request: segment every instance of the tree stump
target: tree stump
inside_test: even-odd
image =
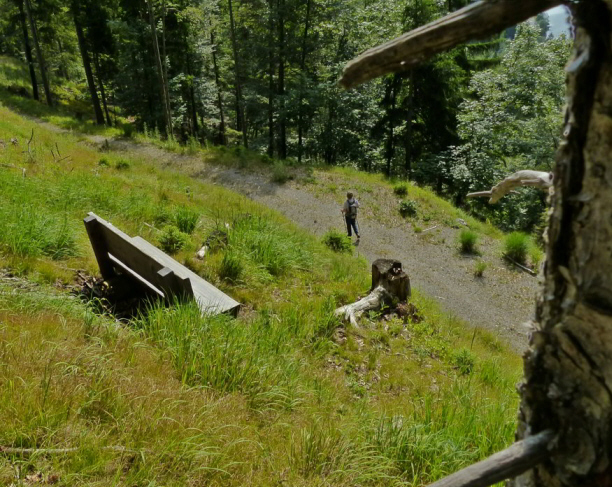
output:
[[[403,271],[401,261],[390,259],[377,259],[372,265],[372,283],[371,292],[380,285],[382,287],[400,302],[406,302],[411,295],[410,279],[407,274]]]
[[[406,302],[411,295],[410,280],[407,274],[403,271],[401,262],[389,259],[378,259],[372,265],[372,286],[368,295],[354,303],[340,307],[335,312],[335,316],[340,316],[349,321],[354,327],[358,327],[358,318],[366,311],[375,309],[379,309],[385,304],[389,304],[395,301]]]

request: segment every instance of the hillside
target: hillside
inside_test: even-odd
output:
[[[440,310],[435,302],[421,293],[419,279],[413,277],[416,290],[413,301],[422,319],[385,321],[373,314],[360,329],[346,329],[331,315],[334,308],[367,292],[370,272],[363,257],[333,254],[311,233],[292,224],[278,212],[237,193],[193,177],[193,168],[181,168],[171,153],[162,161],[131,150],[101,152],[86,136],[51,129],[0,106],[0,221],[0,366],[0,448],[77,448],[64,453],[4,451],[0,456],[0,483],[27,484],[40,479],[60,485],[400,485],[421,485],[496,451],[512,441],[516,406],[514,387],[520,371],[520,359],[490,334],[467,325]],[[191,231],[176,258],[246,305],[238,318],[202,319],[190,304],[165,309],[157,305],[138,319],[120,322],[71,296],[76,271],[98,274],[81,220],[88,211],[94,211],[124,230],[159,244],[168,223]],[[210,161],[205,167],[224,179],[249,157],[232,151],[210,150],[196,156]],[[199,264],[192,256],[211,231],[227,222],[233,227],[227,242]],[[298,180],[285,188],[329,191],[326,173],[315,173],[313,182]],[[337,203],[344,190],[338,189],[333,200]],[[270,176],[256,176],[261,183]]]

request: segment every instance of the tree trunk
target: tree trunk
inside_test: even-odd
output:
[[[242,92],[240,66],[238,50],[236,38],[234,17],[232,0],[228,0],[229,13],[230,19],[230,32],[234,59],[235,71],[236,111],[236,124],[237,130],[242,132],[243,138],[243,145],[248,148],[248,143],[246,121]]]
[[[220,80],[219,71],[216,54],[216,50],[214,34],[211,30],[211,36],[212,54],[215,80],[217,91],[217,99],[220,116],[219,135],[219,141],[221,145],[226,145],[226,138],[225,127],[224,112],[222,96],[222,92],[220,84]]]
[[[33,94],[33,98],[38,101],[40,100],[37,80],[34,65],[30,43],[29,35],[28,33],[26,16],[24,10],[23,0],[18,0],[19,15],[24,41],[24,46],[25,54],[28,65],[31,81]]]
[[[279,110],[279,129],[278,154],[280,159],[286,159],[287,155],[286,130],[285,102],[284,98],[285,92],[285,67],[284,63],[285,45],[285,28],[284,15],[285,5],[284,0],[278,0],[278,11],[279,15],[278,26],[279,66],[278,71],[279,75],[278,84]]]
[[[166,29],[166,0],[162,0],[162,44],[161,59],[163,68],[164,90],[168,113],[171,125],[171,133],[172,131],[172,112],[170,100],[169,89],[169,79],[167,66],[166,43],[166,39],[165,35]]]
[[[308,33],[310,21],[311,8],[312,0],[307,0],[307,6],[304,31],[302,41],[300,68],[300,72],[302,76],[302,81],[300,85],[300,88],[298,104],[298,163],[301,163],[303,151],[303,133],[304,129],[303,125],[304,109],[303,105],[304,91],[304,84],[306,80],[306,71],[305,66],[306,62]]]
[[[100,93],[101,97],[107,124],[110,128],[112,126],[112,122],[108,108],[106,95],[99,61],[99,57],[98,53],[94,52],[93,54],[94,60],[94,64],[96,75],[100,88]]]
[[[274,72],[275,68],[274,57],[274,15],[273,0],[269,0],[269,23],[268,27],[269,39],[268,50],[269,66],[268,79],[269,77],[268,92],[268,146],[267,153],[269,157],[273,157],[274,153]]]
[[[412,149],[413,124],[415,88],[414,83],[414,72],[410,71],[408,78],[408,87],[409,91],[408,95],[406,115],[406,121],[404,137],[405,159],[405,170],[408,180],[412,180],[412,160],[413,156]]]
[[[151,2],[153,0],[146,0],[148,9],[150,27],[151,29],[152,42],[157,69],[160,82],[160,86],[161,100],[163,105],[167,136],[172,139],[173,134],[172,119],[169,100],[167,96],[168,92],[166,84],[167,81],[164,76],[164,70],[162,64],[160,51],[154,14]]]
[[[32,36],[34,43],[42,81],[46,99],[49,106],[53,105],[52,97],[49,83],[46,70],[46,66],[40,45],[35,21],[32,15],[32,10],[30,0],[24,0],[27,16],[29,20]]]
[[[91,62],[85,40],[80,18],[79,5],[79,0],[73,2],[72,7],[73,18],[76,29],[78,43],[87,80],[88,86],[97,124],[102,126],[104,123],[104,116],[100,104],[91,66]]]
[[[522,438],[550,428],[559,434],[551,459],[516,480],[515,484],[541,487],[584,486],[606,486],[612,484],[612,258],[611,254],[612,230],[612,56],[610,48],[612,17],[612,0],[592,0],[573,4],[577,31],[574,60],[568,66],[568,87],[569,103],[566,114],[566,137],[559,149],[555,168],[553,206],[550,218],[543,286],[536,310],[536,328],[525,361],[525,382],[521,388],[522,398],[518,436]]]

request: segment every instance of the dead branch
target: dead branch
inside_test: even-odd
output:
[[[537,276],[537,272],[536,272],[521,264],[517,262],[506,254],[504,256],[505,260],[506,259],[511,263],[520,269],[526,272],[535,277]]]
[[[370,294],[356,302],[348,305],[343,306],[335,310],[334,314],[350,322],[355,328],[359,327],[357,319],[366,311],[381,308],[385,301],[390,301],[392,298],[391,294],[381,286],[377,286]]]
[[[407,33],[395,39],[366,51],[346,65],[339,83],[347,89],[388,73],[407,70],[427,60],[436,54],[473,39],[481,39],[515,25],[541,12],[561,4],[564,0],[503,0],[493,1],[481,0],[431,23]]]
[[[484,460],[463,469],[430,485],[429,487],[487,487],[503,480],[515,477],[534,467],[550,456],[549,445],[556,435],[552,430],[546,430],[516,443]]]
[[[494,204],[498,202],[503,197],[517,187],[524,186],[531,186],[547,190],[551,189],[553,182],[553,172],[546,172],[530,170],[522,170],[514,173],[507,177],[496,185],[491,190],[485,191],[475,192],[467,194],[467,198],[482,197],[490,197],[489,203]]]

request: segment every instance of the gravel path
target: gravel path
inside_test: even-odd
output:
[[[359,217],[362,238],[355,249],[371,262],[379,258],[395,258],[402,262],[411,279],[412,286],[437,300],[445,311],[475,326],[489,330],[520,353],[527,348],[530,321],[534,312],[534,300],[538,287],[538,279],[506,266],[500,257],[499,242],[484,236],[480,239],[481,258],[489,264],[482,279],[473,276],[474,258],[459,255],[456,242],[460,225],[449,226],[438,222],[428,222],[423,232],[416,233],[408,222],[396,216],[397,200],[388,189],[378,188],[357,195],[363,207]],[[271,183],[268,175],[205,163],[200,158],[170,153],[154,146],[116,139],[110,143],[113,150],[128,151],[133,156],[187,173],[200,179],[213,182],[243,193],[248,197],[280,212],[300,226],[318,235],[323,235],[330,227],[342,228],[342,219],[339,211],[346,185],[351,183],[345,177],[322,172],[314,174],[314,183],[291,182],[281,185]],[[105,140],[100,137],[89,137],[91,142],[101,144]]]

